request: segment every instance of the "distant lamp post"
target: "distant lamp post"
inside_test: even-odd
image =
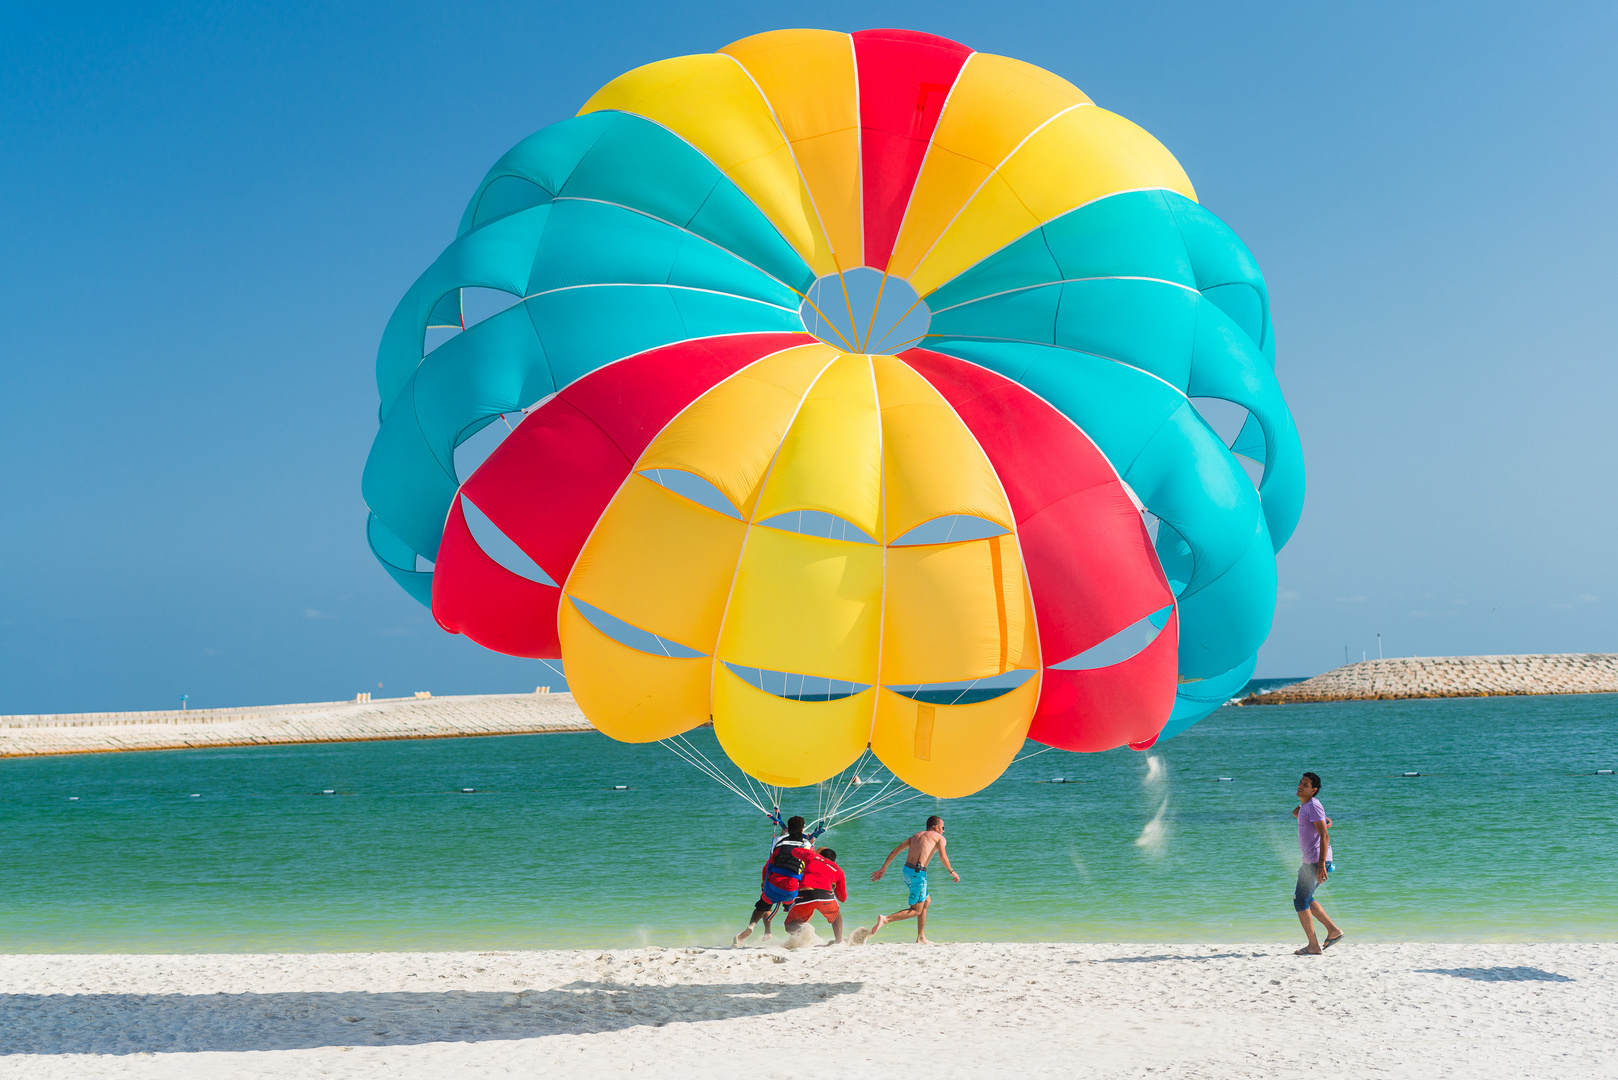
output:
[[[1382,634],[1379,631],[1376,636],[1377,637],[1379,652],[1379,660],[1383,660]]]
[[[187,711],[188,707],[188,694],[181,694],[181,711]]]

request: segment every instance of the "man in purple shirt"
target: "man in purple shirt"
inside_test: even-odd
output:
[[[1294,906],[1307,938],[1307,946],[1296,951],[1296,955],[1318,955],[1344,935],[1314,896],[1316,889],[1327,880],[1334,867],[1329,832],[1330,823],[1317,797],[1321,784],[1320,776],[1313,772],[1305,772],[1300,780],[1296,792],[1300,806],[1294,813],[1297,818],[1302,859],[1295,888]],[[1318,940],[1313,921],[1317,917],[1328,931],[1324,943]]]

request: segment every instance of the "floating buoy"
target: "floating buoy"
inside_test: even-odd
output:
[[[1216,782],[1229,782],[1234,779],[1231,777],[1225,776],[1221,776],[1216,778]]]
[[[1407,778],[1414,777],[1419,777],[1423,775],[1418,772],[1405,772],[1400,775]]]
[[[68,797],[68,801],[79,801],[79,797],[74,796],[76,797]]]
[[[321,794],[328,795],[335,795],[335,789],[324,789]]]
[[[461,790],[462,793],[474,793],[476,789],[469,787],[463,788]]]
[[[201,795],[197,793],[192,793],[189,797],[193,798],[197,798]]]
[[[1596,771],[1595,775],[1615,775],[1615,770],[1611,769],[1601,769]]]
[[[614,785],[613,790],[629,790],[628,785]]]

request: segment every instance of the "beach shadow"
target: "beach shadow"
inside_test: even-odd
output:
[[[338,992],[209,994],[0,994],[0,1054],[115,1054],[306,1049],[329,1046],[380,1046],[521,1039],[782,1013],[862,990],[860,982],[789,984],[750,983],[656,986],[577,982],[557,989],[511,992]]]
[[[1213,954],[1185,955],[1162,954],[1132,957],[1106,958],[1094,961],[1070,960],[1069,963],[1141,963],[1190,960],[1195,961],[1234,958],[1246,958],[1251,954],[1235,953],[1215,953]]]
[[[1417,973],[1443,974],[1454,977],[1478,981],[1519,981],[1568,982],[1577,981],[1570,977],[1536,968],[1524,966],[1502,967],[1437,969],[1417,969]]]

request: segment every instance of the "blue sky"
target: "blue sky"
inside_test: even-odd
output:
[[[569,114],[619,71],[785,25],[920,28],[1051,68],[1159,137],[1187,168],[1203,201],[1249,242],[1272,286],[1281,378],[1303,437],[1311,487],[1301,527],[1280,560],[1282,599],[1259,675],[1313,674],[1383,644],[1389,655],[1618,650],[1618,591],[1613,277],[1618,15],[1610,5],[823,3],[808,7],[677,2],[575,5],[38,5],[10,10],[0,50],[0,284],[8,319],[0,350],[0,416],[12,463],[0,475],[0,713],[157,708],[340,698],[355,693],[521,691],[551,680],[538,662],[499,657],[443,632],[376,567],[365,546],[359,475],[375,427],[374,348],[392,306],[448,240],[482,172],[518,139]]]

